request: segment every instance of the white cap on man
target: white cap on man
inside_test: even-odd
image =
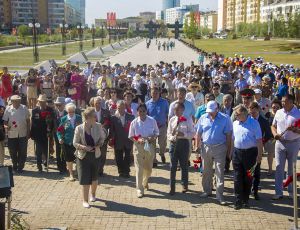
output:
[[[208,113],[212,113],[217,111],[218,109],[218,103],[215,101],[210,101],[207,103],[206,112]]]

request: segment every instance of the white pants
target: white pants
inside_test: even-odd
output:
[[[151,149],[150,152],[144,150],[144,144],[135,143],[136,148],[137,150],[134,154],[134,160],[136,172],[136,187],[138,192],[144,193],[144,187],[148,185],[148,180],[152,173],[153,161],[155,154],[155,145],[153,144],[150,145]]]

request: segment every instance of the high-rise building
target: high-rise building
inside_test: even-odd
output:
[[[162,0],[162,10],[165,11],[165,10],[170,8],[179,7],[180,5],[180,0]]]
[[[76,25],[80,23],[85,24],[85,0],[0,0],[0,28],[5,29],[10,29],[13,27],[30,23],[34,19],[39,22],[42,28],[57,28],[65,20],[68,24],[72,25]]]
[[[65,3],[69,5],[76,10],[79,11],[80,15],[80,20],[81,24],[85,25],[85,0],[65,0]]]
[[[224,30],[226,29],[227,17],[227,0],[218,0],[218,23],[217,30],[220,31]]]
[[[155,19],[159,21],[165,20],[164,19],[164,11],[156,11],[156,18]]]
[[[197,4],[195,5],[184,5],[180,7],[176,7],[168,9],[166,9],[165,18],[165,23],[169,24],[173,24],[177,21],[181,24],[183,24],[184,20],[184,17],[187,12],[198,12],[199,10],[199,5]]]

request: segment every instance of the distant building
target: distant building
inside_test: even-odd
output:
[[[226,29],[227,15],[227,0],[218,0],[218,24],[217,29],[218,31],[222,31]]]
[[[201,14],[200,19],[200,27],[204,28],[208,28],[212,33],[217,32],[218,26],[218,16],[217,12],[213,12],[215,11],[211,12],[208,12]]]
[[[71,25],[75,25],[80,23],[85,24],[85,0],[19,0],[0,0],[0,24],[1,28],[6,29],[10,29],[17,26],[22,25],[28,25],[34,19],[40,24],[42,29],[49,28],[57,28],[64,20]]]
[[[180,0],[162,0],[162,10],[164,11],[170,8],[179,7],[180,5]]]
[[[146,22],[146,21],[139,17],[130,17],[122,19],[117,19],[116,22],[117,26],[119,26],[123,28],[131,28],[134,30],[138,29],[142,30],[146,27],[144,26]],[[105,27],[106,27],[107,23],[107,19],[95,19],[95,27],[97,27],[101,28],[102,26]]]
[[[268,17],[271,19],[278,18],[282,17],[286,22],[290,16],[295,14],[296,13],[300,13],[300,2],[299,0],[295,1],[289,1],[285,0],[285,1],[276,2],[274,1],[268,5],[265,5],[261,7],[261,22],[266,22],[268,21]]]
[[[237,24],[242,23],[259,23],[268,21],[268,17],[270,20],[281,17],[285,20],[288,20],[289,16],[300,12],[300,0],[218,0],[218,11],[219,15],[218,24],[218,29],[227,29],[231,30],[235,29]]]
[[[164,11],[156,11],[156,20],[159,21],[163,21],[164,19]]]
[[[181,24],[183,24],[184,20],[184,18],[185,14],[192,11],[193,12],[198,12],[199,10],[199,5],[197,4],[195,5],[184,5],[180,7],[170,8],[171,9],[166,9],[165,14],[165,23],[169,24],[173,24],[177,21]]]
[[[141,18],[144,20],[149,21],[151,20],[155,20],[156,18],[156,13],[154,12],[141,12],[139,16]]]

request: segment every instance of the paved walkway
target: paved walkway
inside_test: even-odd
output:
[[[29,161],[26,165],[26,171],[21,175],[15,175],[15,187],[13,191],[13,210],[22,216],[33,229],[56,227],[69,227],[69,229],[256,229],[290,229],[293,214],[292,201],[287,198],[277,202],[270,201],[274,187],[273,178],[266,178],[266,158],[263,159],[261,201],[250,200],[251,209],[237,211],[233,210],[233,184],[232,173],[226,175],[225,190],[225,198],[229,203],[228,207],[218,205],[215,198],[200,199],[199,195],[201,190],[201,177],[191,166],[190,170],[189,187],[190,191],[186,194],[182,194],[180,184],[177,184],[177,194],[173,197],[169,197],[169,165],[161,165],[153,171],[150,181],[150,191],[146,192],[144,198],[140,199],[136,198],[135,181],[134,176],[129,179],[122,179],[118,177],[112,150],[110,149],[105,170],[106,175],[99,179],[99,187],[97,193],[98,201],[89,209],[82,208],[81,201],[81,190],[78,182],[69,182],[66,177],[60,176],[57,172],[53,163],[49,172],[41,174],[37,172],[33,155],[32,141],[29,143]],[[133,166],[131,167],[131,176],[136,174]],[[176,178],[180,180],[180,171]],[[7,156],[6,163],[10,162]]]
[[[171,51],[163,51],[163,48],[159,52],[155,43],[155,39],[153,39],[148,50],[146,47],[146,41],[144,40],[140,42],[132,48],[125,51],[115,56],[110,58],[109,60],[112,64],[117,63],[125,65],[130,61],[133,65],[140,64],[149,64],[154,65],[162,61],[170,63],[175,60],[179,63],[182,62],[186,64],[190,64],[193,60],[196,64],[198,56],[196,52],[186,46],[182,43],[176,40],[175,43],[175,48]],[[161,42],[168,40],[166,39],[160,39]]]
[[[178,182],[176,188],[178,192],[173,198],[168,195],[169,189],[169,165],[161,165],[153,171],[149,186],[150,190],[145,193],[145,197],[141,199],[136,198],[135,181],[134,176],[129,179],[119,178],[115,164],[113,151],[109,149],[105,170],[106,176],[99,178],[99,187],[96,194],[98,199],[90,209],[83,209],[81,199],[81,189],[78,182],[69,182],[67,177],[59,175],[53,161],[49,173],[38,174],[35,164],[32,141],[29,142],[28,160],[24,174],[15,176],[15,187],[13,191],[13,201],[12,205],[14,212],[22,215],[32,229],[63,227],[71,229],[140,229],[149,229],[223,229],[252,229],[256,230],[261,229],[265,230],[270,229],[288,229],[292,226],[293,202],[288,198],[275,202],[270,199],[274,193],[274,178],[266,175],[267,157],[263,158],[262,166],[261,201],[250,200],[252,208],[235,211],[233,207],[233,177],[232,172],[225,177],[225,199],[229,202],[229,206],[220,206],[216,201],[215,197],[203,199],[199,197],[202,188],[200,175],[191,166],[189,177],[189,192],[185,194],[180,193],[181,189],[179,181],[180,177],[180,171],[177,175]],[[176,59],[179,62],[189,63],[191,59],[196,58],[196,54],[192,51],[177,41],[175,51],[158,52],[153,45],[147,51],[144,41],[121,54],[110,59],[112,63],[117,62],[122,63],[130,61],[141,64],[145,63],[152,64],[162,60],[170,62]],[[6,163],[11,163],[6,151]],[[131,176],[135,174],[134,167],[131,167]]]

